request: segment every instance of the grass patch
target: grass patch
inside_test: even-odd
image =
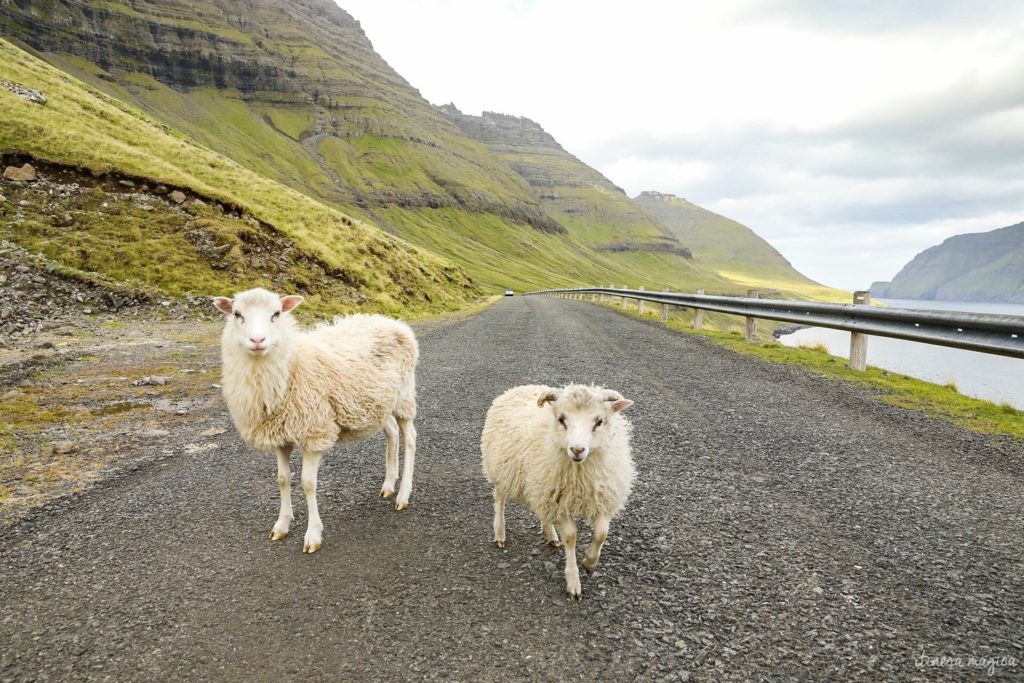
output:
[[[700,336],[732,351],[772,362],[798,367],[820,377],[859,384],[876,390],[880,401],[920,412],[974,432],[1001,435],[1024,439],[1024,415],[1012,405],[995,403],[959,394],[954,381],[940,385],[870,366],[863,373],[850,368],[845,359],[830,355],[821,348],[787,347],[774,340],[748,344],[739,329],[707,329],[716,325],[716,318],[705,310],[705,328],[698,330],[692,328],[692,314],[671,314],[667,327],[682,333]],[[613,309],[637,318],[635,305],[623,310],[616,304]],[[723,316],[736,320],[730,327],[742,328],[742,318],[735,316]],[[644,318],[659,315],[648,308]]]
[[[824,354],[829,354],[829,350],[825,343],[820,341],[813,343],[804,343],[800,344],[799,348],[808,350]]]
[[[138,453],[138,440],[144,431],[155,428],[170,429],[172,424],[197,419],[192,410],[183,416],[175,413],[177,405],[195,406],[214,391],[210,385],[219,380],[216,343],[188,344],[191,339],[215,340],[216,325],[198,323],[179,333],[180,322],[160,323],[138,319],[124,329],[96,325],[99,336],[88,341],[102,346],[102,352],[85,354],[36,371],[26,385],[16,387],[0,406],[0,523],[58,493],[78,490],[116,460]],[[133,385],[134,380],[157,374],[168,378],[167,385]],[[66,452],[54,448],[54,442],[68,440],[74,446]],[[173,340],[166,344],[151,343],[153,337]]]
[[[1024,423],[1018,411],[1010,406],[1011,410],[991,402],[962,395],[957,390],[955,383],[940,385],[870,366],[863,372],[850,369],[845,359],[821,353],[818,349],[791,348],[774,341],[755,344],[712,330],[696,331],[672,323],[673,328],[691,334],[698,334],[733,351],[778,363],[796,366],[820,376],[859,384],[878,390],[880,401],[919,411],[971,431],[1024,438]]]

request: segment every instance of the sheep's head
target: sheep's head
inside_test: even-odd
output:
[[[618,392],[598,387],[579,385],[569,385],[560,389],[548,390],[537,397],[538,406],[550,410],[556,438],[563,447],[570,460],[576,463],[583,462],[592,450],[600,449],[611,436],[617,413],[632,405],[632,401],[624,398]]]
[[[254,356],[263,356],[269,353],[280,341],[291,322],[289,313],[303,301],[303,297],[296,295],[280,297],[276,294],[261,288],[256,288],[237,293],[233,299],[225,297],[217,297],[213,299],[214,306],[225,315],[225,341],[230,336],[241,346]]]

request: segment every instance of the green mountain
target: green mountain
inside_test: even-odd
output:
[[[450,104],[440,108],[463,132],[486,147],[528,183],[535,197],[543,207],[575,236],[601,249],[611,250],[618,246],[631,246],[638,251],[648,247],[653,251],[666,247],[678,250],[683,257],[691,256],[666,227],[632,202],[624,192],[601,174],[569,153],[537,123],[529,119],[486,111],[480,116],[466,115]]]
[[[23,0],[0,3],[0,34],[11,41],[1,43],[0,79],[46,92],[46,105],[32,104],[0,88],[0,156],[33,159],[90,173],[176,187],[276,233],[350,284],[341,306],[392,310],[451,309],[502,286],[522,289],[610,282],[661,289],[743,292],[748,281],[716,273],[660,220],[629,199],[619,188],[571,155],[533,122],[496,115],[469,117],[431,105],[375,52],[357,21],[329,0],[104,0]],[[80,230],[80,250],[58,250],[56,235],[45,236],[25,221],[2,226],[4,238],[48,253],[65,265],[122,279],[132,277],[176,294],[187,286],[139,253],[123,255],[115,264],[94,255],[119,239],[138,246],[139,225],[113,221],[100,242],[96,231]],[[231,277],[216,263],[191,283],[209,288],[256,281],[238,262]],[[218,228],[227,242],[237,243],[245,229],[228,218]],[[188,260],[190,246],[177,235],[177,262]],[[288,280],[287,268],[274,277]]]
[[[875,297],[951,301],[1024,303],[1024,222],[988,232],[953,236],[915,256],[890,282],[874,282],[870,288]]]
[[[0,33],[97,89],[134,106],[159,123],[269,179],[292,188],[369,226],[381,228],[462,266],[480,285],[530,288],[610,281],[657,287],[690,288],[701,284],[726,291],[739,289],[669,253],[646,253],[627,256],[596,250],[591,242],[573,235],[543,208],[528,183],[478,142],[470,139],[377,56],[356,21],[328,0],[304,0],[286,3],[263,0],[84,2],[76,0],[39,0],[0,4]]]
[[[359,220],[260,175],[170,129],[140,111],[82,83],[0,39],[0,161],[31,160],[43,171],[43,181],[2,184],[0,237],[50,257],[86,280],[94,273],[171,294],[224,292],[240,286],[288,284],[331,299],[333,311],[366,308],[391,311],[448,310],[460,308],[480,296],[481,290],[459,268]],[[41,91],[46,103],[39,103],[18,94],[15,82]],[[131,193],[136,201],[127,203],[110,192]],[[173,215],[172,202],[189,215]],[[181,202],[174,202],[173,192],[180,192]]]
[[[479,142],[526,181],[544,210],[566,228],[570,238],[600,253],[633,273],[629,280],[635,282],[637,272],[664,281],[684,281],[683,286],[691,289],[700,287],[737,293],[742,287],[707,268],[698,260],[694,260],[687,242],[678,239],[661,221],[631,200],[621,188],[565,150],[554,138],[537,123],[527,118],[491,112],[477,116],[464,114],[453,103],[438,108],[468,136]]]
[[[847,298],[844,294],[816,283],[800,273],[770,244],[745,225],[710,211],[675,195],[646,190],[632,200],[667,228],[673,237],[687,246],[701,263],[724,278],[753,287],[779,291],[789,294],[824,299]]]

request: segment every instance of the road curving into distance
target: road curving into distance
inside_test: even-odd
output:
[[[330,451],[320,471],[319,498],[326,545],[312,557],[301,553],[306,508],[295,476],[296,519],[290,537],[274,544],[266,538],[278,511],[274,457],[243,448],[222,409],[206,421],[229,429],[62,505],[5,530],[0,545],[0,680],[546,680],[876,678],[988,676],[967,657],[990,658],[995,679],[1024,677],[1024,444],[980,436],[874,400],[869,390],[731,353],[705,341],[583,302],[514,297],[467,319],[420,326],[419,443],[412,507],[403,513],[376,496],[383,478],[384,437]],[[491,545],[491,497],[480,470],[479,433],[491,399],[514,384],[603,383],[631,399],[638,484],[626,511],[614,521],[597,575],[583,578],[583,602],[568,602],[563,592],[561,551],[548,548],[529,511],[509,505],[505,551]],[[589,529],[581,527],[580,548],[589,541]]]

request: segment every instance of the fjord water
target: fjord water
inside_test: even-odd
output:
[[[1024,410],[1024,360],[882,337],[871,336],[868,342],[868,364],[902,374],[941,384],[953,381],[961,393],[999,403],[1007,403]],[[959,311],[1024,316],[1024,305],[962,302],[944,302],[888,299],[878,301],[895,308],[926,310]],[[830,354],[846,358],[849,354],[849,332],[815,327],[782,336],[780,340],[786,347],[812,346],[823,342]]]

